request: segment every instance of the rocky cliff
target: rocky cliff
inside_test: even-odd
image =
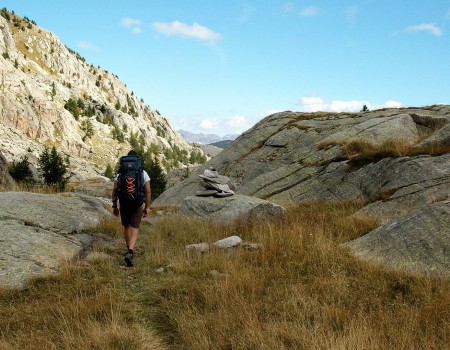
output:
[[[400,205],[401,200],[408,202],[405,206],[413,206],[422,200],[430,202],[450,195],[449,177],[450,173],[450,106],[433,106],[421,108],[387,109],[358,113],[306,113],[284,112],[268,116],[238,138],[226,149],[199,169],[183,182],[167,191],[158,199],[157,204],[166,205],[179,205],[182,199],[200,189],[198,174],[202,174],[205,168],[215,167],[219,173],[230,177],[237,193],[255,196],[282,204],[319,200],[335,200],[358,199],[373,203],[393,201]],[[391,207],[386,214],[393,215]]]
[[[387,109],[357,113],[306,113],[282,112],[267,117],[237,139],[227,148],[182,182],[167,190],[154,202],[154,206],[163,205],[179,206],[185,198],[201,190],[199,175],[208,167],[214,167],[219,173],[229,177],[237,193],[261,198],[286,206],[302,202],[359,200],[365,202],[365,207],[357,214],[377,216],[383,225],[380,229],[355,243],[349,245],[354,253],[373,261],[389,262],[389,266],[411,271],[421,269],[430,272],[441,272],[450,270],[449,213],[448,209],[450,194],[450,106],[439,105],[419,108]],[[403,237],[400,244],[397,237]]]
[[[55,146],[71,158],[71,171],[79,177],[84,178],[103,173],[107,164],[115,165],[118,156],[127,152],[134,140],[152,149],[157,157],[165,163],[166,159],[164,150],[181,149],[188,157],[193,148],[175,131],[168,119],[160,115],[158,111],[151,108],[140,99],[114,74],[88,63],[83,57],[60,42],[57,36],[38,27],[34,22],[12,14],[3,9],[0,18],[0,150],[8,161],[17,160],[26,153],[32,163],[42,151],[45,146]]]

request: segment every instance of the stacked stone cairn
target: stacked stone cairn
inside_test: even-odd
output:
[[[215,168],[211,168],[209,169],[205,169],[204,173],[199,175],[202,180],[200,184],[205,188],[205,190],[196,192],[196,196],[201,196],[208,197],[206,196],[222,197],[226,197],[234,195],[234,191],[230,190],[228,183],[230,180],[227,176],[219,175]]]

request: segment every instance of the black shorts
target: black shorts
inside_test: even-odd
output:
[[[123,205],[122,207],[120,204],[119,209],[120,207],[120,212],[121,222],[124,227],[126,227],[130,226],[134,228],[139,228],[140,226],[141,221],[143,213],[143,206]]]

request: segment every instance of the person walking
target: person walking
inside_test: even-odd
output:
[[[147,216],[151,210],[150,206],[151,202],[151,193],[150,178],[148,174],[142,167],[141,159],[134,150],[130,150],[126,156],[120,158],[120,168],[118,173],[115,178],[112,193],[112,206],[114,215],[121,218],[121,223],[124,228],[124,238],[127,246],[127,250],[124,259],[128,268],[134,266],[133,256],[138,236],[141,220],[142,218]]]

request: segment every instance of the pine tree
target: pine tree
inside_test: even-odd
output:
[[[24,155],[18,163],[13,163],[9,170],[10,175],[12,176],[15,181],[24,183],[28,185],[31,185],[35,183],[35,181],[32,170],[30,168],[30,164],[28,160],[28,156]]]
[[[56,150],[54,145],[50,152],[46,147],[40,156],[38,161],[41,173],[45,183],[50,186],[54,186],[58,190],[63,191],[65,188],[69,177],[68,174],[68,169],[70,164],[68,158],[63,158]]]
[[[105,170],[104,175],[106,177],[112,180],[114,177],[114,173],[111,165],[109,164],[108,164]]]
[[[151,187],[152,201],[158,197],[165,191],[167,184],[167,179],[164,173],[162,168],[157,160],[153,160],[145,169],[149,175],[151,180],[150,185],[151,183]]]

